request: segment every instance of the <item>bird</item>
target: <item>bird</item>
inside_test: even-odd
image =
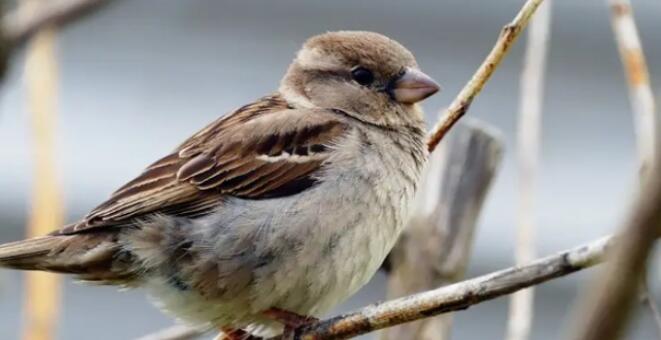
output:
[[[419,67],[413,54],[397,41],[378,33],[363,31],[333,31],[310,37],[295,55],[277,90],[213,121],[119,189],[81,219],[47,235],[0,245],[0,267],[70,274],[80,281],[143,289],[161,310],[181,321],[221,331],[218,339],[245,339],[291,333],[297,327],[314,321],[364,286],[381,265],[406,224],[427,157],[424,114],[419,102],[439,91],[439,85]]]

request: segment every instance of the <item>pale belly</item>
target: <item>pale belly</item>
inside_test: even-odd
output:
[[[321,316],[333,307],[348,298],[369,281],[391,249],[404,226],[414,194],[418,173],[414,173],[408,178],[399,177],[400,173],[382,173],[379,160],[365,158],[365,166],[356,163],[358,176],[348,176],[344,173],[327,173],[335,180],[322,182],[314,188],[290,197],[256,201],[231,199],[218,212],[182,227],[182,233],[190,244],[186,261],[180,262],[175,258],[152,272],[143,285],[161,308],[185,322],[223,327],[243,328],[262,324],[267,330],[278,331],[278,325],[270,322],[260,313],[274,307],[304,315]],[[370,173],[364,174],[369,166],[376,166]]]

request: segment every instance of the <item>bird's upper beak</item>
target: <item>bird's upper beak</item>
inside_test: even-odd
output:
[[[430,77],[424,73],[416,69],[411,68],[407,68],[403,74],[393,82],[390,88],[390,95],[398,102],[408,104],[412,104],[420,101],[432,95],[440,90],[440,86]]]

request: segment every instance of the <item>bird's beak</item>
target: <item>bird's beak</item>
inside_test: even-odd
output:
[[[430,77],[424,73],[416,69],[411,68],[407,68],[403,74],[398,78],[394,82],[390,88],[390,95],[398,102],[408,104],[412,104],[420,101],[432,95],[440,90],[440,86]]]

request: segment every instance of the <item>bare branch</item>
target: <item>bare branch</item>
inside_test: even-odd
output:
[[[658,139],[658,119],[655,112],[656,107],[648,70],[643,50],[629,0],[611,0],[612,25],[616,41],[626,76],[628,81],[630,101],[633,109],[639,155],[641,162],[641,172],[655,162],[655,146]]]
[[[4,39],[7,45],[12,46],[21,45],[42,28],[50,26],[60,26],[80,17],[81,16],[110,2],[110,0],[51,0],[49,1],[40,1],[40,5],[34,10],[28,10],[25,6],[21,6],[16,10],[4,16],[2,19],[0,30],[3,34]]]
[[[481,122],[474,120],[465,120],[456,125],[443,144],[431,155],[427,169],[427,173],[418,193],[417,211],[393,250],[389,256],[392,269],[388,278],[388,298],[399,297],[455,283],[463,278],[470,256],[477,219],[489,187],[502,158],[503,144],[498,135],[492,128]],[[440,318],[431,318],[387,329],[381,335],[381,339],[414,340],[448,339],[452,321],[451,314]]]
[[[528,38],[520,86],[520,101],[518,135],[519,199],[517,237],[515,252],[515,260],[518,265],[526,264],[535,258],[535,199],[536,179],[538,171],[538,159],[541,137],[542,106],[548,44],[550,32],[551,4],[550,0],[541,5],[528,31]],[[510,340],[525,340],[529,338],[533,317],[533,310],[534,294],[533,287],[513,294],[511,300],[506,338]]]
[[[601,262],[608,246],[611,242],[611,237],[605,237],[585,245],[534,261],[526,266],[513,267],[444,287],[365,307],[357,311],[322,321],[299,330],[296,339],[311,340],[343,339],[371,332],[380,329],[453,311],[462,310],[476,304],[502,296],[559,277],[593,266]]]
[[[430,151],[433,151],[449,130],[467,111],[474,99],[480,92],[495,70],[500,64],[522,31],[526,26],[537,8],[544,0],[527,0],[522,8],[512,22],[503,27],[499,38],[491,51],[467,84],[463,88],[448,108],[443,119],[436,124],[429,135],[427,144]]]

